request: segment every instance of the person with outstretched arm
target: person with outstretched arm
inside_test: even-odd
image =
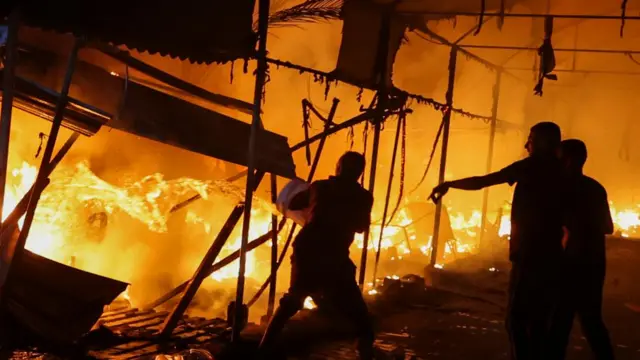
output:
[[[587,159],[587,147],[582,141],[575,139],[562,141],[560,156],[568,183],[568,199],[570,219],[567,226],[570,234],[565,248],[563,291],[552,325],[552,352],[548,359],[564,360],[575,315],[579,318],[583,334],[590,346],[597,360],[614,360],[614,353],[609,334],[602,317],[603,291],[606,269],[605,235],[613,233],[614,229],[606,190],[599,182],[585,175],[582,170]]]
[[[260,345],[261,356],[271,359],[274,342],[290,318],[302,309],[305,297],[322,298],[322,304],[329,304],[354,324],[359,336],[358,351],[362,360],[373,359],[374,330],[367,307],[355,278],[356,268],[349,256],[349,249],[354,240],[355,234],[364,232],[370,226],[373,195],[361,186],[358,181],[365,168],[365,159],[362,154],[354,152],[346,152],[338,162],[335,176],[312,183],[308,190],[296,194],[289,204],[289,210],[309,210],[309,218],[297,236],[293,244],[291,279],[289,290],[280,301],[280,305],[270,322]]]
[[[526,158],[516,162],[499,171],[486,175],[445,182],[434,189],[430,197],[436,202],[451,189],[478,190],[491,186],[502,184],[516,185],[514,192],[511,213],[511,231],[509,255],[512,265],[509,288],[509,300],[506,325],[510,340],[510,353],[512,359],[543,359],[548,338],[553,307],[557,299],[557,288],[556,279],[562,256],[562,243],[565,219],[562,170],[558,155],[561,138],[560,128],[552,122],[541,122],[532,127],[525,147],[530,155]]]

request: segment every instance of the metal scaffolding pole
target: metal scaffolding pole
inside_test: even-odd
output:
[[[558,19],[573,19],[596,20],[612,20],[616,21],[629,20],[640,20],[640,16],[620,16],[622,15],[614,16],[610,15],[568,14],[538,14],[516,13],[490,13],[468,12],[435,12],[426,10],[422,11],[418,10],[414,11],[407,11],[399,9],[397,13],[413,15],[419,14],[441,16],[445,17],[468,16],[478,17],[483,16],[484,18],[491,17],[520,18],[543,18],[552,17]]]
[[[75,70],[78,54],[83,42],[79,39],[76,39],[68,60],[67,68],[62,87],[56,105],[55,114],[52,123],[47,142],[42,158],[40,167],[27,205],[24,223],[14,249],[9,256],[9,260],[7,266],[8,272],[4,287],[11,287],[12,278],[11,273],[12,269],[11,265],[20,259],[22,255],[30,229],[34,219],[36,209],[41,193],[44,189],[44,184],[48,183],[49,170],[58,134],[62,124],[64,112],[68,101],[68,95],[71,85],[73,74]]]
[[[278,262],[278,216],[274,213],[272,216],[272,224],[271,259],[271,268],[269,292],[268,296],[267,319],[272,317],[274,310],[276,293]],[[272,203],[275,204],[277,200],[277,177],[275,174],[271,174],[271,193]]]
[[[603,49],[581,48],[573,49],[575,48],[553,48],[554,52],[586,53],[612,54],[625,55],[635,55],[640,54],[640,50],[633,50]],[[515,46],[484,45],[457,45],[464,49],[474,49],[497,50],[529,51],[534,52],[539,52],[539,47]]]
[[[242,233],[239,263],[239,269],[235,305],[235,312],[232,333],[232,341],[237,342],[240,338],[240,333],[244,324],[244,294],[247,246],[249,239],[250,222],[255,179],[256,149],[258,133],[261,129],[261,112],[262,96],[267,74],[267,49],[268,21],[270,4],[270,0],[259,0],[259,42],[257,56],[257,69],[255,86],[254,91],[254,105],[250,139],[248,146],[248,172],[246,184]]]
[[[386,108],[389,95],[387,85],[387,63],[389,48],[389,44],[391,20],[391,7],[384,14],[382,18],[379,37],[377,57],[375,71],[378,76],[379,82],[378,84],[379,88],[377,94],[376,115],[374,119],[374,138],[372,148],[372,153],[370,167],[369,190],[373,195],[375,188],[376,172],[381,129],[385,117],[384,112]],[[358,282],[361,289],[363,289],[365,279],[370,232],[370,228],[366,228],[363,237],[363,246],[360,265]]]
[[[20,15],[19,10],[15,10],[10,14],[7,30],[5,49],[3,85],[2,92],[2,100],[0,124],[0,222],[3,218],[3,208],[5,193],[5,188],[8,170],[8,161],[11,123],[14,91],[14,81],[17,58],[17,34],[19,29]]]
[[[493,98],[491,118],[488,150],[486,168],[486,174],[491,173],[493,160],[495,139],[497,123],[499,103],[502,75],[502,69],[496,72],[495,82],[493,88]],[[489,193],[489,188],[485,188],[483,192],[481,227],[479,242],[481,252],[486,228]]]
[[[380,232],[377,245],[375,261],[372,282],[375,284],[378,267],[381,253],[382,242],[387,219],[389,204],[393,181],[395,166],[400,135],[405,117],[401,114],[398,118],[398,122],[397,127],[392,154],[392,158],[389,173],[389,177],[381,225],[380,226]]]
[[[446,100],[447,108],[444,113],[443,120],[444,125],[443,130],[443,137],[440,168],[439,173],[439,184],[442,184],[445,180],[445,175],[447,156],[451,117],[452,111],[455,81],[456,66],[457,60],[457,53],[458,49],[454,47],[451,48],[448,70],[449,68],[448,87],[446,95]],[[440,220],[442,212],[442,201],[438,201],[436,205],[434,227],[431,252],[430,267],[433,268],[436,264],[438,252],[438,247],[440,224]]]

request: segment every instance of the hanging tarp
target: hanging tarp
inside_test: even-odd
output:
[[[377,88],[379,84],[376,66],[378,55],[380,32],[385,12],[388,7],[379,5],[370,0],[349,0],[344,3],[341,16],[344,22],[342,40],[337,65],[334,74],[338,79],[366,88]],[[406,27],[405,22],[401,16],[393,15],[391,19],[388,53],[386,68],[387,75],[384,84],[390,87],[391,83],[393,65],[398,50],[404,37]]]
[[[188,0],[178,2],[165,0],[145,1],[135,1],[113,0],[106,2],[71,0],[5,0],[0,3],[0,18],[4,18],[17,6],[21,11],[21,23],[34,27],[64,33],[70,33],[93,40],[111,43],[115,45],[123,45],[131,49],[178,58],[200,63],[224,62],[251,56],[254,52],[256,37],[253,27],[253,13],[255,0],[212,0],[208,1]]]
[[[114,116],[105,126],[113,128],[152,140],[243,166],[248,164],[247,148],[251,130],[251,125],[132,81],[127,82],[123,77],[113,75],[101,68],[80,60],[76,65],[70,92],[71,97]],[[257,141],[257,169],[288,178],[295,178],[295,166],[291,153],[287,138],[269,131],[259,131]],[[65,59],[49,52],[32,49],[31,51],[22,53],[17,66],[17,75],[21,78],[29,80],[50,89],[59,88],[60,76],[66,65]]]

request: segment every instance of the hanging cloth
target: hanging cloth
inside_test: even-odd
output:
[[[551,40],[553,32],[553,17],[549,16],[545,18],[545,37],[543,43],[538,51],[540,62],[540,68],[538,78],[538,82],[534,89],[535,95],[542,96],[543,92],[544,79],[553,80],[557,80],[557,76],[552,73],[556,65],[555,55]]]

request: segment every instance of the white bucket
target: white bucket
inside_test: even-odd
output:
[[[297,210],[289,210],[289,205],[294,196],[309,188],[309,184],[299,179],[294,179],[287,184],[278,195],[276,202],[277,209],[286,217],[292,220],[297,224],[301,226],[305,225],[308,219],[309,209]]]

